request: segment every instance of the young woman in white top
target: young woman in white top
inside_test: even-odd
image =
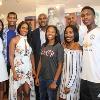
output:
[[[3,44],[2,39],[3,41],[2,33],[3,35],[3,30],[4,26],[2,21],[0,19],[0,100],[3,100],[4,89],[3,86],[4,88],[3,84],[4,86],[4,81],[8,80],[8,75],[6,66],[3,54]]]
[[[61,79],[60,90],[60,100],[79,100],[79,96],[80,84],[80,79],[81,63],[82,51],[78,42],[79,38],[79,35],[78,30],[76,26],[70,25],[69,27],[68,25],[65,29],[64,34],[64,42],[62,44],[64,48],[64,63],[62,73]]]

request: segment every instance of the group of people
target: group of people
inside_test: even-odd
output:
[[[17,13],[13,12],[8,13],[7,19],[8,23],[8,27],[4,28],[3,22],[0,19],[0,70],[1,68],[0,75],[0,89],[0,100],[3,100],[4,92],[4,88],[5,82],[6,80],[6,91],[8,95],[9,100],[100,100],[100,74],[99,53],[100,46],[99,45],[100,38],[99,31],[100,33],[100,29],[95,23],[95,12],[93,8],[88,6],[85,6],[81,11],[81,17],[84,24],[85,24],[87,28],[86,32],[84,36],[80,36],[84,33],[81,34],[80,27],[76,23],[72,16],[70,16],[70,24],[65,27],[64,32],[64,40],[62,41],[60,40],[60,36],[59,29],[54,25],[48,25],[48,18],[46,14],[42,13],[38,16],[38,21],[39,27],[32,31],[30,25],[25,21],[20,22],[16,28],[17,17]],[[82,37],[81,44],[82,42],[81,46],[79,41],[81,38],[79,37]]]

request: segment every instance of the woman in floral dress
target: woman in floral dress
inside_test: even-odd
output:
[[[22,21],[18,26],[17,31],[18,31],[18,35],[11,40],[10,44],[10,48],[9,52],[10,56],[9,55],[10,59],[11,70],[10,73],[10,83],[9,96],[9,100],[35,100],[34,83],[33,75],[35,75],[34,58],[32,52],[32,50],[29,44],[30,44],[29,41],[29,26],[26,22]]]

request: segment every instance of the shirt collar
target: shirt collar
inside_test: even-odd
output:
[[[9,30],[8,26],[5,27],[3,32],[6,34]],[[17,33],[17,30],[15,28],[14,32]]]

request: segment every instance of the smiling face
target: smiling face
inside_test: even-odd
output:
[[[81,17],[83,22],[86,26],[88,26],[92,25],[95,21],[94,22],[95,17],[94,12],[93,14],[92,10],[88,9],[84,9],[81,13]]]
[[[72,28],[71,27],[67,27],[69,28],[66,28],[65,33],[64,32],[66,42],[68,42],[69,43],[74,41],[74,33]]]
[[[75,14],[74,13],[70,13],[68,17],[68,25],[75,25],[77,23],[77,19]]]
[[[24,25],[23,23],[19,30],[20,34],[20,35],[25,36],[28,34],[28,26],[25,22]]]
[[[47,22],[48,20],[46,15],[44,14],[40,14],[38,18],[38,22],[40,26],[40,27],[44,27],[47,26]]]
[[[49,41],[51,40],[55,40],[56,35],[57,35],[56,31],[54,27],[49,27],[47,30],[47,31],[46,35]]]
[[[17,21],[17,16],[14,14],[9,14],[8,18],[7,16],[8,25],[11,26],[15,26]]]

